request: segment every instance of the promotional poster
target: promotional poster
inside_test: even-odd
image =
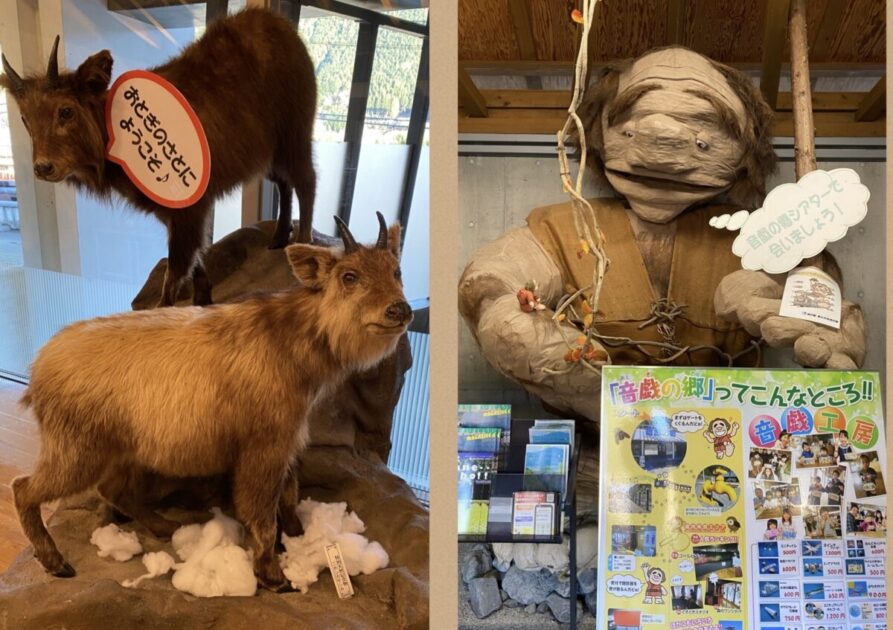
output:
[[[601,444],[601,514],[599,568],[600,582],[598,628],[657,628],[817,630],[885,630],[886,480],[881,389],[877,373],[863,372],[610,367],[603,369]]]

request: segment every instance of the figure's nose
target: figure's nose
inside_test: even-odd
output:
[[[54,166],[51,162],[47,161],[40,161],[34,163],[34,170],[35,174],[39,177],[46,177],[52,175],[55,170]]]
[[[630,163],[636,166],[670,174],[681,174],[694,169],[694,162],[691,158],[691,151],[694,145],[694,139],[690,130],[674,118],[661,114],[653,114],[641,119],[636,127],[635,144],[630,153]]]
[[[412,319],[412,310],[409,304],[405,300],[400,300],[394,302],[386,308],[385,314],[387,318],[393,321],[403,323]]]

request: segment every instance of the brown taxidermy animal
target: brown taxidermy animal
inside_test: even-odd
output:
[[[59,72],[56,37],[45,76],[20,77],[4,57],[0,84],[13,95],[31,137],[35,176],[49,182],[67,181],[104,199],[115,191],[140,210],[154,215],[168,228],[169,254],[160,306],[173,305],[182,282],[192,276],[195,305],[211,303],[211,288],[200,254],[209,241],[209,216],[215,200],[257,175],[265,175],[279,187],[280,210],[271,248],[286,247],[292,227],[292,192],[296,190],[300,206],[299,242],[310,243],[316,183],[311,144],[316,105],[315,68],[294,26],[269,10],[249,9],[214,22],[203,36],[165,64],[151,69],[181,91],[200,120],[206,134],[211,157],[210,179],[205,194],[191,207],[172,209],[159,205],[142,193],[119,165],[105,158],[108,135],[105,122],[105,106],[114,60],[107,49],[88,57],[74,72]]]
[[[57,334],[38,353],[22,403],[34,408],[43,443],[35,472],[12,481],[16,509],[39,562],[52,574],[63,577],[75,575],[41,521],[40,504],[97,486],[100,495],[115,508],[154,529],[169,531],[172,522],[148,510],[126,490],[132,471],[148,471],[171,477],[205,477],[227,473],[231,474],[235,514],[248,531],[256,573],[262,585],[278,591],[287,585],[274,551],[277,505],[285,483],[291,484],[285,501],[297,500],[296,475],[289,474],[292,461],[300,454],[308,437],[308,411],[322,395],[354,372],[372,367],[394,352],[413,315],[403,293],[399,264],[400,227],[397,223],[388,230],[380,213],[378,242],[372,247],[358,245],[345,224],[336,218],[344,245],[344,252],[307,244],[291,244],[284,250],[299,285],[286,291],[250,296],[239,302],[211,306],[138,311],[76,323]]]

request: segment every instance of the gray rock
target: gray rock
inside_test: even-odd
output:
[[[492,563],[490,553],[482,546],[476,545],[470,552],[466,554],[462,560],[460,567],[460,573],[464,582],[467,584],[472,580],[482,576],[492,569]]]
[[[494,557],[493,564],[494,568],[495,568],[502,573],[506,573],[509,569],[511,565],[511,561],[503,562],[498,561]]]
[[[537,605],[532,603],[526,606],[525,605],[524,611],[528,614],[535,614],[537,611]]]
[[[504,590],[500,589],[500,594],[502,601],[506,601],[508,599],[508,595]]]
[[[583,595],[586,595],[596,590],[596,569],[592,567],[585,570],[578,575],[578,592]]]
[[[488,616],[502,607],[502,601],[496,579],[492,577],[475,578],[468,582],[469,596],[471,607],[476,616],[482,619]]]
[[[561,580],[556,574],[552,581],[553,587],[553,591],[559,595],[564,598],[569,598],[570,594],[570,580]]]
[[[584,600],[585,604],[587,608],[594,617],[596,614],[596,610],[597,604],[596,600],[597,590],[593,590],[593,591],[585,595]]]
[[[552,574],[546,570],[538,572],[521,570],[513,564],[503,578],[502,587],[510,597],[526,605],[531,603],[536,604],[543,602],[554,589]]]
[[[520,602],[510,598],[504,600],[503,606],[507,608],[519,608],[523,606]],[[532,603],[530,606],[534,606]]]
[[[548,604],[544,601],[537,605],[536,610],[539,613],[546,613],[549,609],[549,608]]]
[[[552,593],[547,598],[545,603],[548,608],[557,621],[561,623],[569,623],[571,610],[570,607],[570,600],[561,596],[556,593]],[[575,604],[577,608],[577,614],[578,620],[582,613],[582,607],[577,600]]]

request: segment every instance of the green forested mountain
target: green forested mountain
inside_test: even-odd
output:
[[[347,113],[359,25],[349,18],[334,17],[306,18],[301,20],[299,31],[315,63],[318,88],[318,117],[325,121],[326,127],[334,131],[343,130]],[[378,34],[367,111],[367,123],[379,120],[383,126],[405,128],[412,105],[422,43],[420,37],[380,27]]]

